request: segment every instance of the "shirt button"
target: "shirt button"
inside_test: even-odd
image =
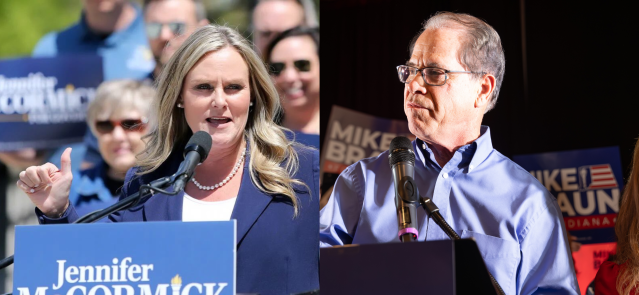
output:
[[[443,173],[442,177],[443,175],[443,178],[447,179],[445,178],[448,178],[448,174],[447,173]]]
[[[469,165],[469,170],[475,169],[474,168],[474,166],[473,165]]]

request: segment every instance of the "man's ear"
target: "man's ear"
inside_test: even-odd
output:
[[[494,76],[490,74],[485,74],[480,81],[480,88],[478,89],[477,96],[475,102],[475,108],[485,107],[489,104],[492,93],[496,85],[496,80]]]

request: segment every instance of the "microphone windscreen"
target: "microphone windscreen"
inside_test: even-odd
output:
[[[200,155],[200,162],[204,161],[208,155],[212,146],[212,142],[211,135],[204,131],[198,131],[191,137],[187,144],[184,152],[185,156],[188,151],[196,150]]]
[[[390,144],[390,148],[389,163],[391,167],[399,162],[409,162],[414,165],[415,160],[415,156],[412,150],[412,144],[410,140],[406,137],[398,136],[393,139]]]

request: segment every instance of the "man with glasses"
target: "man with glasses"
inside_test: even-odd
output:
[[[151,49],[156,62],[156,66],[153,72],[153,77],[158,77],[163,66],[177,49],[196,29],[209,23],[206,17],[206,10],[203,4],[200,0],[144,0],[144,16],[147,35]]]
[[[474,238],[488,269],[506,294],[578,294],[579,291],[560,210],[556,201],[543,185],[522,168],[492,148],[489,127],[480,125],[484,114],[495,106],[505,69],[505,59],[499,36],[491,26],[469,14],[439,13],[429,19],[411,49],[411,55],[407,64],[396,67],[400,82],[404,83],[404,107],[411,133],[418,137],[412,143],[415,156],[415,181],[421,196],[430,198],[438,206],[443,217],[461,238]],[[330,199],[320,214],[320,240],[321,246],[394,242],[399,242],[393,178],[387,151],[374,158],[364,159],[350,166],[339,176]],[[428,241],[450,239],[420,207],[417,212],[418,241]]]

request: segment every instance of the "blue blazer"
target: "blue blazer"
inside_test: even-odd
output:
[[[231,217],[237,221],[237,293],[279,294],[293,294],[319,289],[319,153],[316,149],[297,148],[300,166],[295,178],[299,179],[309,186],[310,192],[305,187],[296,187],[299,211],[299,215],[295,218],[292,204],[285,196],[264,194],[251,181],[248,164],[250,159],[247,152],[241,185]],[[114,213],[108,217],[111,222],[182,220],[183,198],[184,192],[174,196],[156,194],[144,200],[134,208]],[[182,150],[174,150],[169,159],[154,172],[139,177],[135,175],[136,168],[130,170],[125,181],[121,199],[138,191],[140,185],[174,173],[182,160]],[[79,219],[75,209],[71,206],[60,219],[50,219],[37,210],[40,223],[69,223]]]

